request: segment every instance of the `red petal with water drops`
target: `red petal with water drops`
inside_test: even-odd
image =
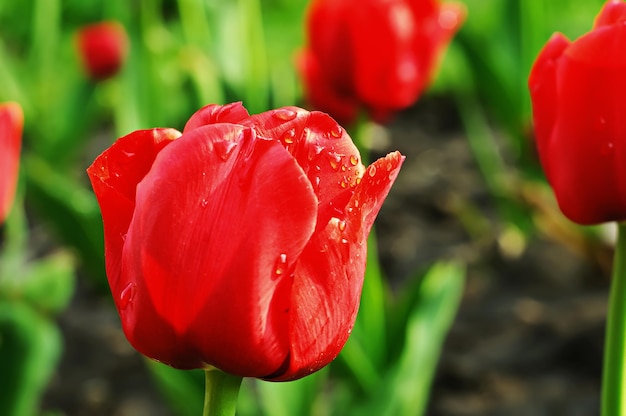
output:
[[[243,106],[241,102],[237,102],[225,105],[210,104],[202,108],[193,114],[187,122],[184,128],[183,133],[184,133],[192,129],[211,124],[222,123],[230,123],[237,124],[249,117],[249,113]]]
[[[15,194],[17,183],[19,167],[23,125],[24,121],[21,106],[13,102],[0,104],[0,224],[4,222],[12,206]]]
[[[378,160],[369,167],[356,187],[343,213],[339,213],[328,222],[322,230],[317,231],[298,260],[294,274],[294,285],[292,291],[292,303],[291,332],[292,346],[290,364],[285,373],[274,376],[273,380],[289,380],[304,376],[323,367],[335,358],[347,340],[356,318],[366,265],[367,239],[375,218],[397,176],[404,159],[397,151]]]
[[[122,317],[125,330],[131,342],[141,353],[180,368],[196,368],[209,364],[236,375],[262,377],[274,373],[283,365],[289,353],[289,298],[294,264],[314,230],[317,200],[311,186],[302,169],[278,141],[259,139],[252,129],[230,124],[216,124],[190,130],[159,154],[150,172],[138,186],[136,207],[124,251],[124,272],[136,285],[135,296]]]
[[[104,226],[106,266],[106,271],[114,298],[119,309],[119,301],[122,290],[126,287],[128,282],[120,282],[122,248],[124,243],[135,207],[135,195],[137,184],[143,179],[150,169],[158,153],[166,146],[181,135],[175,129],[153,129],[136,131],[119,139],[108,149],[99,156],[87,170],[93,188],[101,208]]]
[[[311,112],[295,107],[285,107],[252,116],[244,123],[253,127],[261,136],[277,138],[293,156],[306,174],[319,200],[318,229],[324,228],[332,216],[343,209],[352,195],[354,186],[364,170],[358,150],[345,130],[327,114],[315,111]]]

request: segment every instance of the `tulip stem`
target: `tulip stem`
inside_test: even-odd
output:
[[[614,255],[614,259],[606,328],[603,375],[602,396],[602,416],[621,416],[626,415],[626,384],[624,383],[626,375],[626,289],[626,223],[618,225],[618,239]]]
[[[237,401],[242,379],[241,377],[231,375],[214,368],[205,370],[205,396],[203,412],[203,416],[234,416],[236,412]]]

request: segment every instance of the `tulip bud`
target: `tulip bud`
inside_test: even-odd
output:
[[[542,166],[564,215],[574,222],[581,224],[595,224],[608,221],[622,221],[626,219],[626,124],[623,114],[626,104],[626,54],[626,3],[620,0],[612,0],[607,2],[598,16],[591,31],[572,42],[560,34],[555,34],[542,49],[532,68],[529,79],[529,86],[533,109],[533,118],[538,151]]]
[[[352,122],[360,109],[366,109],[375,120],[384,120],[394,112],[414,104],[432,79],[440,56],[465,18],[465,7],[456,3],[439,4],[437,0],[314,0],[308,11],[308,46],[299,59],[299,65],[305,84],[306,97],[313,106],[332,115],[339,120],[345,122]]]
[[[181,369],[216,367],[234,375],[276,380],[293,380],[317,371],[335,358],[347,340],[356,317],[364,275],[368,235],[377,214],[405,158],[396,151],[366,167],[361,163],[360,154],[345,130],[326,114],[287,107],[251,116],[239,102],[225,106],[210,105],[193,114],[182,133],[172,129],[141,130],[121,138],[95,160],[87,171],[102,211],[104,227],[107,276],[125,334],[132,345],[144,355]]]
[[[111,77],[117,74],[120,70],[126,58],[128,50],[128,39],[123,26],[116,22],[102,22],[85,26],[80,29],[77,35],[77,48],[86,74],[93,80],[103,80]]]

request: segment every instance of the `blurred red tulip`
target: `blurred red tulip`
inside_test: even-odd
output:
[[[553,36],[540,53],[530,73],[529,86],[533,107],[533,118],[539,156],[548,180],[553,189],[562,212],[572,221],[582,224],[592,224],[615,220],[621,221],[626,219],[626,119],[623,115],[626,105],[626,14],[626,3],[620,0],[613,0],[607,2],[597,18],[593,30],[572,42],[559,33]]]
[[[352,122],[361,108],[365,108],[375,120],[383,120],[396,111],[410,106],[415,103],[432,78],[440,55],[464,20],[466,8],[456,3],[439,4],[437,0],[313,0],[308,12],[308,31],[309,45],[300,57],[299,66],[304,79],[307,98],[313,106],[344,122]]]
[[[213,366],[231,374],[275,380],[289,380],[303,377],[325,366],[338,355],[349,335],[357,313],[364,274],[368,233],[405,157],[394,151],[366,168],[361,163],[358,151],[345,131],[327,114],[288,107],[250,116],[240,102],[224,106],[210,105],[193,114],[182,134],[172,128],[137,131],[119,139],[90,165],[88,173],[101,208],[104,223],[107,275],[124,330],[131,344],[144,355],[178,368],[186,369]]]
[[[20,105],[13,102],[0,104],[0,224],[4,222],[11,208],[14,199],[17,183],[19,166],[23,124],[23,113]]]
[[[120,70],[126,58],[128,50],[128,40],[126,32],[123,26],[116,22],[102,22],[85,26],[80,29],[77,35],[77,44],[79,55],[85,71],[89,77],[95,80],[102,80],[116,75]]]

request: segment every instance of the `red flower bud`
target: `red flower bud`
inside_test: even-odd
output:
[[[349,336],[357,313],[365,268],[367,237],[378,212],[405,158],[396,151],[378,160],[366,169],[361,163],[358,151],[345,131],[327,114],[288,107],[250,116],[240,102],[224,106],[210,105],[193,114],[182,133],[172,129],[139,130],[119,139],[90,165],[88,173],[101,208],[104,223],[107,276],[126,336],[133,346],[147,356],[181,369],[216,367],[231,374],[275,380],[289,380],[303,377],[325,366],[336,357]]]
[[[353,121],[361,107],[366,108],[375,119],[382,120],[394,112],[414,104],[431,80],[439,57],[465,18],[465,8],[458,3],[440,4],[435,0],[313,0],[308,12],[308,31],[309,45],[299,58],[300,70],[304,79],[307,98],[318,109],[328,112],[341,121]]]
[[[592,224],[615,220],[620,221],[626,219],[626,122],[623,113],[626,108],[626,55],[626,4],[620,0],[612,0],[607,2],[597,18],[593,30],[572,42],[559,33],[553,36],[540,53],[530,73],[529,86],[533,107],[533,118],[539,157],[548,180],[553,189],[562,212],[571,220],[580,224]]]
[[[0,104],[0,224],[4,222],[12,206],[16,190],[18,175],[23,124],[23,113],[20,105],[13,102]]]
[[[79,55],[85,71],[89,77],[95,80],[101,80],[112,77],[118,73],[124,63],[128,50],[128,40],[124,27],[116,22],[103,22],[85,26],[80,29],[77,35],[77,44]]]

